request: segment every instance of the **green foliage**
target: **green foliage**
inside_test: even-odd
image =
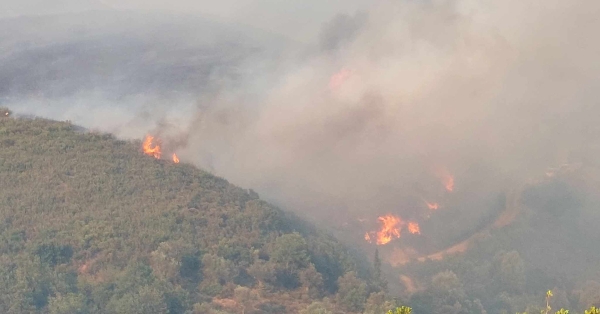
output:
[[[385,293],[380,291],[381,292],[374,292],[370,294],[367,300],[363,314],[375,314],[386,313],[388,310],[393,308],[393,304],[386,297]]]
[[[73,254],[73,251],[70,245],[63,245],[59,246],[52,244],[45,244],[38,246],[35,252],[39,257],[42,262],[52,266],[59,264],[68,263]]]
[[[385,314],[411,314],[412,312],[412,308],[404,306],[400,306],[402,307],[397,307],[394,311],[390,310]]]
[[[13,119],[10,114],[0,119],[0,252],[0,313],[183,313],[201,308],[203,313],[224,312],[241,313],[243,306],[226,308],[233,297],[250,312],[263,308],[278,311],[295,311],[336,292],[338,279],[345,274],[356,269],[354,259],[340,243],[297,218],[259,199],[257,194],[232,185],[225,180],[184,163],[178,164],[144,155],[140,150],[141,143],[117,140],[110,135],[82,131],[69,123],[35,119]]]
[[[271,254],[271,258],[273,262],[285,265],[285,268],[290,268],[294,269],[303,268],[307,266],[309,262],[308,249],[305,239],[299,233],[294,233],[290,234],[285,234],[277,238]]]
[[[379,290],[386,291],[388,288],[388,282],[383,278],[382,273],[382,264],[381,260],[379,256],[379,251],[380,250],[376,249],[374,254],[373,265],[373,273],[372,280],[375,290]]]
[[[597,307],[593,306],[591,307],[587,310],[585,310],[584,314],[600,314],[600,308],[595,308]]]
[[[85,297],[83,295],[71,293],[63,296],[59,295],[50,299],[48,307],[50,314],[85,314],[89,313],[87,306]]]
[[[360,312],[364,309],[364,305],[367,299],[367,288],[366,283],[361,280],[357,278],[354,272],[348,272],[338,280],[338,284],[339,288],[337,296],[338,301],[346,310],[354,312]]]
[[[497,254],[494,261],[494,271],[496,275],[496,280],[501,286],[501,290],[518,293],[523,291],[525,283],[525,271],[524,262],[517,251],[512,251],[510,252]]]
[[[127,293],[120,297],[116,296],[116,298],[112,300],[108,307],[109,308],[108,313],[121,314],[168,314],[168,309],[163,294],[155,288],[148,286],[143,286],[137,291],[132,291]]]
[[[326,305],[322,302],[312,302],[308,307],[304,309],[299,312],[301,314],[332,314],[332,312],[327,309]]]

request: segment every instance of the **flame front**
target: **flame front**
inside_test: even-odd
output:
[[[426,201],[427,207],[431,210],[435,210],[439,209],[439,204],[437,203],[430,203]]]
[[[179,163],[180,161],[176,154],[174,153],[172,157],[173,157],[173,162],[175,163]]]
[[[378,218],[378,219],[382,225],[381,229],[376,233],[377,237],[376,241],[377,245],[384,245],[390,242],[394,238],[400,238],[400,232],[401,230],[402,218],[391,215],[387,215]]]
[[[416,222],[409,222],[408,225],[408,231],[412,234],[421,234],[420,229],[420,227],[418,223]]]
[[[160,146],[155,144],[154,141],[154,137],[149,135],[147,135],[143,143],[143,150],[145,154],[152,156],[157,159],[161,159],[161,150]]]
[[[402,227],[406,226],[409,233],[414,234],[421,235],[420,227],[418,223],[413,221],[403,221],[401,217],[396,216],[389,214],[384,216],[378,217],[378,221],[380,222],[381,226],[379,231],[375,232],[365,232],[364,238],[367,242],[372,243],[374,239],[377,245],[384,245],[389,243],[395,238],[400,238],[401,236]]]

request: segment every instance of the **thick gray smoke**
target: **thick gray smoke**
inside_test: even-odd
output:
[[[270,199],[318,219],[338,216],[374,219],[377,215],[389,212],[417,218],[426,210],[424,200],[462,208],[471,215],[484,210],[485,199],[513,184],[544,173],[546,168],[570,162],[592,163],[599,150],[600,42],[596,33],[600,26],[600,2],[594,0],[472,1],[356,1],[348,7],[342,2],[325,5],[318,19],[311,19],[314,8],[293,10],[277,5],[257,5],[249,16],[223,7],[212,13],[240,22],[235,31],[219,30],[223,35],[207,36],[207,30],[228,23],[206,23],[203,28],[173,26],[159,36],[145,27],[163,29],[171,22],[152,23],[155,15],[143,15],[130,33],[119,32],[118,24],[96,25],[76,42],[70,39],[78,18],[64,30],[59,30],[42,45],[73,50],[54,55],[40,47],[25,46],[27,33],[2,47],[2,69],[11,68],[15,76],[1,75],[10,88],[2,89],[4,103],[18,112],[65,119],[125,137],[140,138],[148,132],[159,132],[166,142],[186,143],[175,148],[183,161],[197,164],[244,187],[252,187]],[[46,57],[45,62],[62,62],[57,69],[10,53],[14,48]],[[29,66],[55,70],[55,80],[39,81],[53,75],[41,75]],[[450,194],[444,186],[450,174],[455,178],[454,192]],[[2,23],[25,23],[22,18],[6,20]],[[289,30],[282,22],[290,19]],[[65,45],[57,46],[54,37]],[[22,75],[22,84],[14,83]],[[301,23],[309,25],[302,32]]]

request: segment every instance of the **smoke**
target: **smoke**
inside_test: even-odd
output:
[[[221,43],[242,42],[249,32],[227,32],[227,36],[204,39],[183,37],[173,32],[154,43],[148,33],[134,33],[142,44],[133,48],[125,44],[121,50],[108,49],[91,61],[114,56],[113,72],[97,74],[106,67],[103,62],[82,72],[97,78],[78,91],[78,82],[60,78],[68,92],[49,98],[44,96],[57,87],[50,82],[42,82],[33,90],[5,91],[6,104],[18,113],[29,113],[65,119],[127,137],[141,138],[147,132],[159,132],[166,142],[173,142],[182,161],[195,163],[243,187],[250,187],[278,203],[319,220],[334,217],[359,217],[371,219],[388,211],[414,218],[428,210],[424,200],[439,202],[471,216],[480,215],[489,197],[513,184],[544,173],[546,168],[570,162],[593,163],[593,156],[598,152],[600,133],[596,117],[600,115],[600,43],[595,34],[600,27],[599,1],[470,1],[355,1],[353,8],[327,5],[322,23],[313,24],[300,36],[298,20],[309,24],[312,10],[289,10],[297,5],[253,8],[254,21],[237,11],[219,15],[245,23],[267,31],[269,40],[247,40],[233,49]],[[197,63],[198,50],[217,46],[212,57],[243,51],[238,58]],[[154,52],[130,72],[122,73],[123,87],[112,91],[114,74],[149,51]],[[454,175],[454,194],[447,193],[442,176]],[[259,20],[256,9],[278,20]],[[34,76],[29,63],[21,65],[28,77]],[[166,65],[147,72],[138,69],[161,64]],[[294,21],[288,30],[282,23],[286,17]],[[214,66],[203,75],[201,64]],[[291,36],[294,40],[284,40],[273,33]],[[98,51],[84,42],[77,47]],[[85,55],[78,49],[66,55]],[[161,47],[167,40],[173,49]],[[299,37],[308,44],[298,44]]]

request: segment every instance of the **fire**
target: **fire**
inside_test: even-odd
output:
[[[154,137],[150,135],[147,135],[144,141],[142,146],[143,150],[144,153],[157,159],[161,159],[162,153],[161,146],[159,145],[160,141]],[[179,163],[180,161],[178,157],[175,153],[173,153],[172,158],[173,162],[175,163]]]
[[[416,222],[409,222],[408,225],[408,231],[412,234],[421,234],[420,229],[420,227],[418,223]]]
[[[378,219],[382,225],[381,229],[376,233],[377,237],[376,241],[377,245],[384,245],[390,242],[394,238],[400,238],[401,225],[403,224],[402,218],[391,215],[387,215],[378,218]]]
[[[424,202],[426,203],[428,208],[431,210],[435,210],[439,209],[439,204],[437,203],[430,203],[426,201]]]
[[[155,144],[154,141],[154,137],[149,135],[147,135],[143,143],[143,150],[145,154],[152,156],[157,159],[161,159],[161,150],[160,146]]]
[[[413,221],[403,221],[401,217],[396,216],[389,214],[384,216],[379,217],[378,220],[380,222],[381,226],[380,230],[376,232],[365,232],[364,238],[367,242],[372,243],[374,238],[376,245],[384,245],[390,242],[395,238],[400,238],[401,234],[402,228],[406,226],[409,233],[421,235],[420,227],[418,223]]]

